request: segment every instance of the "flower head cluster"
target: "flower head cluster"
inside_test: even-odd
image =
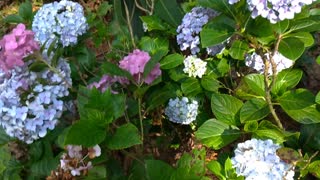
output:
[[[103,75],[99,81],[100,82],[94,82],[89,85],[88,88],[91,89],[94,87],[99,90],[99,91],[103,93],[104,92],[108,89],[110,89],[113,94],[117,94],[118,92],[112,90],[111,88],[113,84],[119,81],[119,78],[110,76],[108,75]]]
[[[101,155],[101,149],[99,145],[95,145],[94,147],[87,148],[83,148],[80,144],[80,146],[73,145],[69,145],[66,147],[67,153],[62,154],[62,159],[60,159],[60,164],[58,168],[58,170],[52,172],[50,176],[46,179],[73,179],[73,177],[82,175],[86,175],[88,170],[92,168],[92,162],[85,159],[88,159],[86,158],[92,159]]]
[[[266,18],[272,23],[276,23],[285,19],[293,19],[295,13],[300,13],[303,6],[306,5],[310,5],[314,0],[247,0],[247,4],[250,11],[252,11],[252,15],[251,13],[252,18],[256,18],[258,16],[263,16],[261,17]],[[232,4],[236,3],[241,0],[229,0],[229,4]]]
[[[262,140],[252,139],[246,141],[243,143],[239,143],[237,147],[234,152],[236,156],[231,159],[233,166],[236,170],[237,175],[245,176],[246,179],[256,179],[267,180],[271,179],[276,180],[280,180],[284,179],[288,180],[293,179],[294,173],[294,167],[290,164],[288,164],[283,161],[277,156],[276,151],[280,146],[272,142],[272,140]]]
[[[191,52],[191,54],[195,54],[199,52],[200,52],[199,43],[200,45],[200,39],[199,34],[201,31],[203,26],[211,19],[219,15],[219,13],[213,10],[208,8],[198,7],[194,7],[192,10],[183,17],[182,24],[178,26],[177,31],[178,35],[177,36],[177,42],[180,47],[181,50],[183,51],[189,48],[190,48]],[[220,44],[221,45],[214,46],[207,48],[207,52],[211,55],[214,55],[218,53],[222,50],[224,46]]]
[[[49,45],[55,40],[53,39],[58,39],[61,44],[65,47],[71,45],[77,44],[78,39],[77,37],[85,33],[88,28],[88,24],[86,23],[86,19],[84,15],[83,8],[79,3],[74,2],[66,0],[63,0],[59,2],[55,2],[43,5],[36,14],[33,21],[32,26],[32,30],[35,32],[36,38],[42,44],[47,43],[45,44]]]
[[[184,67],[183,71],[188,74],[189,77],[196,77],[198,76],[200,78],[205,74],[206,70],[206,66],[207,62],[201,60],[201,59],[194,56],[188,56],[183,62],[185,67]]]
[[[15,137],[27,143],[31,143],[35,140],[46,135],[48,129],[53,130],[64,109],[63,106],[63,102],[61,99],[69,94],[68,87],[71,83],[71,79],[70,77],[71,71],[67,62],[63,59],[59,59],[56,69],[59,71],[59,75],[47,69],[37,72],[33,72],[28,69],[28,65],[32,64],[35,61],[31,60],[20,67],[16,67],[8,73],[0,70],[0,124],[5,130],[8,135],[12,137]],[[44,56],[44,60],[49,58]]]
[[[246,55],[245,62],[246,66],[251,67],[258,71],[259,73],[263,74],[265,65],[264,66],[263,60],[261,56],[255,53],[248,55]],[[295,62],[285,57],[278,52],[276,52],[273,57],[273,59],[277,67],[277,72],[279,72],[283,70],[284,69],[290,68],[294,63]],[[272,74],[272,69],[271,64],[268,71],[269,74]],[[264,55],[266,56],[269,61],[270,59],[270,53],[268,53]]]
[[[34,34],[31,30],[26,30],[26,28],[24,24],[18,24],[12,31],[11,33],[4,36],[0,41],[0,69],[1,69],[6,72],[12,69],[16,66],[21,66],[24,64],[23,59],[24,57],[37,50],[39,50],[39,46],[38,44],[34,39]]]
[[[151,71],[146,78],[143,78],[143,74],[144,72],[145,66],[147,63],[151,58],[147,52],[142,51],[138,49],[136,49],[131,53],[120,61],[119,67],[123,69],[128,71],[133,77],[135,81],[139,84],[143,82],[150,84],[158,77],[161,75],[160,65],[158,62],[155,66]]]
[[[197,119],[196,118],[198,114],[198,102],[194,100],[190,100],[186,97],[182,97],[181,99],[178,98],[174,99],[170,99],[168,105],[165,110],[165,113],[168,117],[170,121],[181,124],[189,124],[193,121]]]

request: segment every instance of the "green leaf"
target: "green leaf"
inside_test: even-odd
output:
[[[148,97],[147,104],[148,104],[147,111],[149,111],[159,106],[164,104],[166,102],[171,98],[176,97],[176,87],[170,84],[166,84],[166,85],[160,88],[155,89]]]
[[[317,64],[319,64],[320,66],[320,57],[319,55],[316,59]]]
[[[103,16],[107,15],[108,12],[112,10],[112,5],[109,4],[109,2],[102,2],[99,6],[97,10],[98,17],[99,16],[103,17]]]
[[[74,56],[77,62],[78,62],[82,65],[88,67],[90,67],[95,64],[94,63],[96,59],[95,59],[96,57],[94,52],[85,46],[84,45],[80,45],[80,47],[75,48],[74,51]]]
[[[168,51],[169,45],[169,41],[165,38],[152,38],[147,36],[143,36],[145,37],[142,37],[139,43],[140,48],[144,51],[149,52],[150,56],[154,55],[157,51]]]
[[[183,17],[183,13],[181,9],[176,0],[162,0],[160,1],[156,1],[154,8],[154,14],[162,19],[172,26],[176,28],[179,26]]]
[[[198,139],[204,144],[207,146],[211,147],[216,150],[221,148],[236,140],[236,139],[240,137],[241,132],[237,127],[226,124],[223,122],[213,119],[209,119],[211,120],[206,121],[203,125],[199,127],[198,131],[196,131],[195,135],[197,139]]]
[[[133,124],[129,123],[123,125],[118,128],[117,129],[114,135],[113,135],[107,139],[107,147],[112,150],[118,150],[128,148],[132,146],[137,145],[142,143],[139,133],[138,129]]]
[[[129,72],[120,68],[119,66],[107,61],[103,63],[101,68],[102,68],[103,73],[116,76],[120,76],[125,77],[133,81],[133,77],[132,76]]]
[[[320,170],[319,172],[320,166],[320,160],[316,160],[309,164],[308,168],[309,172],[310,173],[316,177],[316,178],[320,178]]]
[[[221,165],[218,161],[212,160],[214,161],[210,161],[207,165],[207,168],[216,176],[221,180],[226,180],[226,178],[222,173],[222,169]]]
[[[288,29],[289,25],[289,20],[285,19],[287,20],[284,20],[280,21],[275,24],[272,24],[273,29],[276,33],[281,34],[282,34]]]
[[[107,172],[106,167],[102,166],[93,166],[93,168],[92,168],[88,171],[88,175],[85,178],[85,180],[98,180],[107,179]]]
[[[299,82],[301,80],[303,73],[303,71],[299,69],[285,69],[278,73],[274,86],[272,88],[272,93],[279,95],[282,95],[286,90],[294,88]]]
[[[161,69],[171,69],[178,66],[183,63],[184,59],[184,56],[183,56],[179,54],[176,53],[168,55],[167,56],[163,58],[160,62],[160,65]]]
[[[218,28],[208,26],[211,24],[205,26],[200,33],[201,44],[203,48],[215,45],[222,43],[228,39],[233,33],[233,31],[230,31],[230,27],[226,25],[220,24],[220,27]]]
[[[202,92],[202,89],[198,80],[199,79],[192,78],[188,78],[187,80],[182,83],[181,84],[181,89],[183,93],[187,96],[194,96]]]
[[[76,122],[76,123],[72,125],[65,138],[65,140],[64,144],[66,145],[70,144],[77,145],[82,145],[86,147],[91,147],[104,141],[106,137],[106,129],[98,122],[90,120],[80,120]]]
[[[249,47],[247,43],[247,42],[242,41],[238,40],[234,41],[229,50],[229,53],[232,58],[240,60],[244,60],[245,55],[249,49]]]
[[[288,38],[282,39],[279,45],[279,52],[284,56],[294,61],[298,59],[303,53],[305,49],[304,47],[304,43],[299,39],[294,37],[290,37]]]
[[[6,167],[10,160],[11,156],[11,155],[8,145],[2,145],[4,146],[0,146],[0,175],[5,171],[7,167]]]
[[[320,16],[313,16],[308,18],[302,19],[293,20],[290,24],[291,27],[290,27],[289,31],[292,32],[309,32],[316,31],[320,29],[320,24],[319,20]]]
[[[9,136],[7,134],[3,128],[1,126],[0,129],[0,147],[5,144],[6,144],[10,141],[13,139]]]
[[[246,75],[243,79],[244,79],[244,81],[248,87],[250,92],[254,93],[256,95],[264,97],[265,95],[265,89],[264,80],[264,76],[260,74],[248,74],[250,75]]]
[[[311,92],[305,89],[298,89],[293,91],[288,91],[283,94],[278,100],[281,106],[284,110],[299,110],[310,106],[316,103],[314,102],[315,97]]]
[[[18,15],[13,14],[9,15],[4,18],[4,22],[7,23],[23,23],[24,21],[24,19],[20,16]]]
[[[156,30],[165,31],[169,29],[170,27],[167,23],[163,22],[158,16],[152,15],[150,16],[140,16],[140,19],[145,23],[146,23],[148,30],[149,31]]]
[[[304,47],[309,47],[313,45],[314,43],[314,39],[312,35],[310,34],[312,33],[306,32],[299,32],[295,33],[292,33],[285,37],[285,38],[288,37],[292,37],[298,39],[302,42],[304,43]]]
[[[40,72],[46,69],[47,68],[49,67],[44,63],[40,61],[36,61],[34,62],[29,66],[29,70],[35,72]]]
[[[46,157],[45,158],[32,164],[30,169],[33,175],[36,176],[40,177],[42,176],[46,176],[50,175],[51,171],[55,169],[58,165],[59,164],[59,160],[51,157],[50,158]]]
[[[257,18],[248,22],[248,28],[246,28],[246,31],[248,31],[248,33],[253,35],[257,37],[258,37],[258,39],[262,38],[264,39],[268,38],[267,39],[271,38],[267,41],[272,41],[271,39],[274,39],[274,32],[272,24],[266,18],[258,17]]]
[[[218,90],[221,86],[219,81],[216,79],[214,75],[209,75],[207,76],[203,76],[201,79],[201,84],[204,89],[208,91],[217,92],[218,92]]]
[[[146,160],[145,163],[146,169],[146,173],[147,179],[162,180],[166,180],[170,179],[171,176],[174,171],[174,169],[168,164],[160,160]]]
[[[218,12],[222,12],[227,15],[232,16],[235,11],[233,6],[229,6],[231,5],[225,0],[198,0],[199,5],[203,7],[209,7],[213,9],[220,11]]]
[[[246,123],[245,121],[244,130],[246,132],[253,132],[257,130],[258,128],[258,122],[256,121],[247,121]]]
[[[212,111],[217,119],[220,121],[222,121],[230,125],[234,125],[236,126],[240,124],[239,113],[240,110],[243,105],[242,101],[232,96],[224,94],[214,93],[211,98],[211,107]]]
[[[301,126],[301,135],[299,141],[299,142],[303,148],[304,149],[308,150],[310,149],[319,150],[320,148],[320,123],[316,124],[305,124]]]
[[[320,91],[319,91],[316,96],[315,101],[317,104],[320,104]]]
[[[32,5],[30,1],[26,1],[26,2],[20,4],[19,8],[19,12],[18,10],[20,16],[25,20],[31,22],[31,21],[33,17],[32,9]]]
[[[270,122],[270,121],[264,120],[260,122],[258,129],[252,132],[252,138],[263,139],[271,139],[280,144],[282,144],[285,140],[286,142],[286,135],[280,128]]]
[[[296,110],[288,110],[284,109],[287,114],[296,121],[303,124],[309,124],[320,123],[320,113],[318,109],[317,109],[315,105],[313,105],[302,109]]]
[[[240,111],[240,119],[241,123],[244,123],[248,121],[257,121],[262,119],[267,116],[270,112],[268,105],[265,100],[258,98],[253,98],[244,103],[244,104]]]

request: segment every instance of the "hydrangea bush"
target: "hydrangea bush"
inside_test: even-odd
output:
[[[320,156],[320,110],[320,88],[312,89],[307,85],[314,68],[319,67],[318,32],[320,28],[319,1],[281,0],[167,0],[81,1],[77,2],[62,0],[44,4],[25,2],[20,4],[17,14],[9,15],[3,19],[8,33],[0,35],[0,158],[0,179],[153,179],[157,180],[178,179],[314,179],[319,178]]]

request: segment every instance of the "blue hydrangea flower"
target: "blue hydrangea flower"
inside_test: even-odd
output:
[[[237,147],[234,151],[235,155],[231,160],[233,166],[236,170],[237,175],[246,177],[244,179],[274,180],[280,180],[284,179],[289,180],[293,180],[294,174],[294,169],[293,165],[284,162],[277,156],[276,151],[281,147],[277,144],[273,143],[273,141],[269,139],[267,140],[262,140],[253,139],[245,141],[244,143],[239,143]]]
[[[79,3],[74,2],[66,0],[63,0],[59,2],[55,2],[43,5],[36,14],[33,20],[32,26],[32,30],[35,32],[35,36],[38,41],[42,44],[47,43],[45,44],[49,45],[55,40],[53,39],[58,39],[59,41],[64,47],[67,46],[76,44],[78,40],[78,37],[86,32],[88,28],[88,24],[86,23],[86,19],[84,15],[83,8]]]
[[[293,19],[295,13],[300,13],[303,6],[306,5],[310,5],[314,0],[247,0],[247,3],[249,10],[253,13],[251,14],[252,18],[256,18],[258,16],[263,16],[261,17],[266,18],[272,23],[276,23],[285,19]],[[234,4],[241,0],[228,0],[229,4]]]
[[[200,39],[199,34],[201,31],[203,26],[211,19],[219,15],[219,13],[213,10],[208,8],[198,7],[194,7],[192,10],[183,17],[182,24],[178,26],[177,31],[178,35],[177,36],[177,42],[180,47],[181,51],[187,50],[189,47],[192,55],[200,52]],[[225,46],[221,44],[210,47],[208,47],[207,50],[208,54],[213,55],[215,55],[220,52],[224,47]]]
[[[71,71],[67,62],[61,58],[58,62],[57,68],[60,75],[57,79],[57,74],[47,69],[40,72],[33,72],[28,69],[28,65],[34,62],[33,60],[26,62],[24,66],[16,68],[6,73],[0,70],[0,124],[9,136],[17,138],[27,143],[31,143],[35,140],[46,135],[48,130],[53,130],[64,109],[62,98],[69,94],[68,87],[72,83],[70,75]],[[44,58],[50,62],[49,58],[44,55]]]
[[[165,110],[165,114],[166,114],[170,121],[181,124],[189,124],[193,121],[197,119],[196,118],[198,114],[198,102],[194,100],[190,100],[186,97],[182,97],[181,99],[177,98],[175,99],[170,99],[168,105]]]

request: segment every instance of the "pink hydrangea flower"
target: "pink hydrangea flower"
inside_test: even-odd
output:
[[[39,45],[34,39],[34,33],[30,30],[26,30],[26,28],[24,24],[18,24],[12,31],[12,32],[4,36],[0,41],[0,68],[4,71],[6,72],[12,69],[16,66],[21,66],[24,64],[23,59],[24,57],[37,50],[39,50]]]
[[[103,75],[99,82],[94,82],[88,85],[88,88],[91,89],[94,87],[100,91],[100,92],[104,92],[108,89],[111,88],[112,84],[118,81],[118,79],[110,76],[108,75]],[[111,92],[114,94],[118,94],[118,92],[114,91],[111,89]]]
[[[161,75],[160,65],[158,62],[149,74],[144,80],[143,78],[143,74],[145,66],[147,63],[151,58],[147,52],[142,51],[138,49],[136,49],[131,53],[120,61],[119,67],[130,72],[133,77],[138,84],[144,82],[148,84],[151,84],[157,77]]]

